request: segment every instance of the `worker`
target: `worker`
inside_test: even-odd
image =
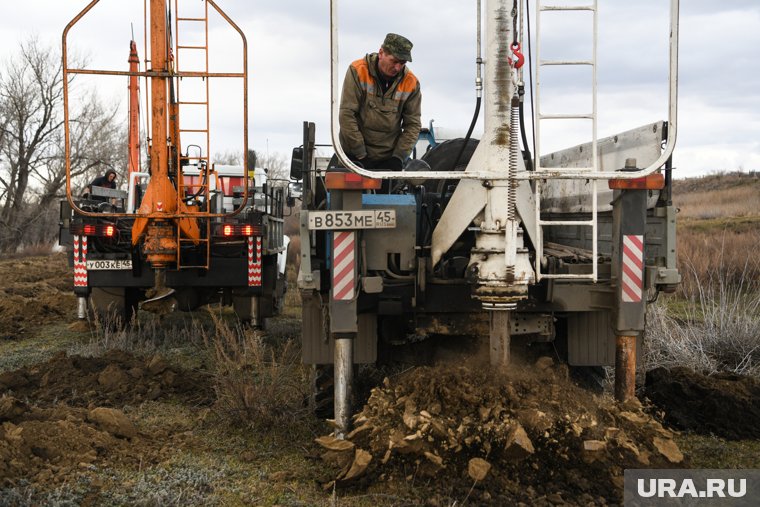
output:
[[[340,106],[339,122],[340,126],[339,140],[343,149],[351,160],[368,169],[400,170],[416,144],[421,126],[421,96],[420,83],[414,74],[406,67],[406,63],[412,61],[411,53],[412,43],[400,34],[388,33],[378,51],[353,62],[349,67],[344,80]]]
[[[115,182],[117,174],[113,169],[108,169],[104,175],[97,177],[88,185],[89,199],[96,201],[108,202],[110,200],[106,197],[100,196],[92,196],[92,187],[98,186],[112,189],[116,189],[116,182]]]

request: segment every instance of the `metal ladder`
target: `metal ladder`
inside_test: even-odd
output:
[[[597,0],[592,0],[591,5],[544,5],[541,0],[536,0],[536,43],[537,47],[536,86],[536,136],[535,171],[545,173],[561,171],[565,173],[576,173],[579,179],[583,179],[585,174],[599,171],[597,144],[597,27],[598,19]],[[541,197],[542,179],[535,179],[536,249],[535,269],[537,280],[545,279],[588,279],[596,282],[598,271],[598,224],[597,217],[598,203],[596,178],[590,180],[591,187],[592,211],[590,220],[541,220]],[[593,46],[591,60],[541,60],[541,18],[543,13],[558,11],[591,11],[593,19]],[[541,112],[540,92],[541,88],[541,69],[545,66],[592,66],[592,109],[591,113],[569,114],[545,114]],[[541,123],[550,120],[590,120],[592,124],[592,163],[591,167],[557,168],[549,168],[541,167]],[[543,226],[583,226],[592,228],[592,273],[584,274],[553,274],[541,272],[541,263],[544,253]],[[552,177],[547,174],[547,180]]]
[[[203,70],[192,77],[184,77],[176,80],[177,98],[178,109],[177,114],[177,124],[181,140],[182,133],[205,134],[205,143],[206,155],[203,156],[203,146],[197,156],[183,155],[177,150],[178,185],[177,197],[179,202],[183,200],[185,189],[189,188],[193,191],[202,190],[206,207],[210,206],[210,162],[209,158],[210,148],[209,67],[208,44],[208,2],[203,2],[203,16],[181,16],[179,8],[180,0],[174,0],[175,12],[174,26],[175,42],[175,71],[181,74],[183,70],[181,66],[183,52],[202,52],[204,64]],[[183,238],[178,223],[177,234],[180,248],[177,249],[177,269],[201,268],[208,269],[210,260],[211,217],[202,217],[210,211],[207,207],[206,213],[200,210],[199,214],[205,229],[205,235],[198,239]],[[183,106],[203,107],[205,119],[205,128],[182,128],[180,111]],[[196,242],[204,243],[206,248],[204,258],[205,262],[201,264],[182,264],[181,245]],[[203,43],[195,45],[183,44],[180,38],[180,24],[202,24],[203,30]],[[183,79],[203,79],[203,96],[192,100],[182,100],[181,85]],[[199,168],[199,183],[186,185],[183,180],[182,169],[182,163],[194,161]]]

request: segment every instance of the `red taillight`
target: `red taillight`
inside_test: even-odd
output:
[[[326,179],[325,184],[327,189],[359,190],[368,189],[380,189],[382,184],[381,180],[363,177],[363,176],[353,173],[347,172],[328,172],[326,175]]]
[[[262,234],[261,233],[260,227],[256,227],[251,224],[224,224],[217,230],[217,234],[226,237],[253,236]]]
[[[632,179],[613,179],[609,180],[609,189],[637,189],[639,190],[660,189],[664,188],[665,182],[664,175],[661,173],[652,173],[645,177]]]
[[[79,223],[72,223],[70,227],[70,233],[74,235],[89,236],[95,236],[111,238],[118,236],[118,229],[114,224],[106,223],[101,223],[95,224],[89,223],[85,224]]]

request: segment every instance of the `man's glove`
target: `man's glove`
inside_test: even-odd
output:
[[[400,158],[394,156],[387,160],[385,165],[387,166],[389,170],[398,171],[402,170],[403,162]]]

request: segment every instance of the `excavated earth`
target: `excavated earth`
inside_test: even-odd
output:
[[[677,428],[705,434],[712,434],[731,440],[760,438],[760,381],[754,378],[727,373],[719,373],[712,376],[701,375],[687,368],[680,367],[671,369],[659,368],[646,372],[646,395],[664,414],[667,423]]]
[[[656,403],[656,410],[633,403],[622,405],[578,387],[570,380],[567,369],[546,356],[503,374],[473,363],[458,362],[414,369],[389,378],[373,389],[345,442],[326,436],[317,439],[321,487],[359,495],[396,483],[417,484],[431,492],[426,501],[431,505],[449,505],[453,497],[474,505],[619,503],[621,495],[624,468],[688,468],[689,462],[673,440],[673,432],[649,414],[663,412],[666,424],[679,428],[698,429],[730,437],[759,436],[750,423],[758,420],[758,387],[756,382],[718,376],[709,378],[677,370],[650,373],[645,393]],[[59,353],[25,368],[0,370],[0,491],[25,483],[45,489],[72,482],[83,471],[121,466],[139,469],[161,462],[178,449],[202,445],[173,427],[147,429],[139,414],[139,406],[154,399],[193,407],[211,407],[216,400],[208,376],[202,372],[181,370],[158,355],[146,358],[114,350],[97,358]],[[69,270],[62,255],[0,260],[0,341],[10,345],[39,335],[44,325],[69,326],[75,306]]]
[[[673,439],[673,433],[647,414],[638,402],[620,405],[605,397],[596,396],[569,381],[567,367],[553,364],[551,357],[541,357],[535,365],[513,369],[506,373],[495,372],[487,368],[459,366],[440,366],[415,369],[374,389],[366,406],[355,418],[355,428],[344,442],[327,435],[316,440],[325,449],[322,458],[336,468],[335,481],[326,483],[325,487],[356,487],[371,481],[419,480],[423,482],[433,480],[455,492],[469,492],[473,501],[505,505],[517,502],[555,504],[571,501],[581,503],[615,503],[621,501],[623,471],[627,468],[683,468],[689,465]]]
[[[61,483],[70,475],[97,462],[102,466],[111,462],[125,463],[158,454],[164,445],[155,439],[157,435],[141,434],[132,419],[123,409],[137,405],[144,401],[168,398],[195,405],[210,405],[214,399],[208,378],[204,375],[171,367],[160,355],[142,359],[122,351],[110,351],[101,357],[69,356],[62,352],[44,363],[0,374],[0,465],[0,487],[12,486],[21,478],[42,485]]]

